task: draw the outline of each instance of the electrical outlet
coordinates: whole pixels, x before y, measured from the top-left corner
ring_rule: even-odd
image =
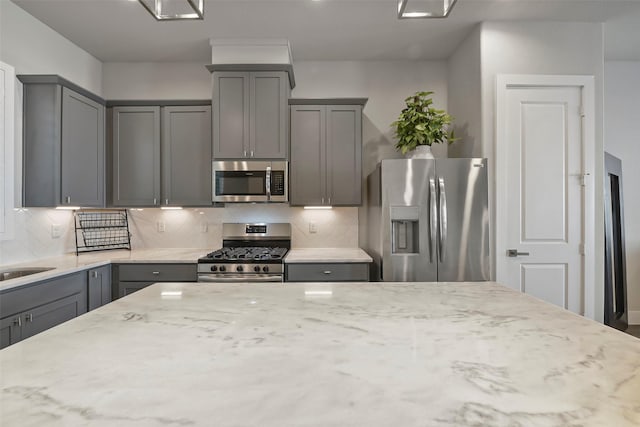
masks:
[[[200,231],[203,233],[207,233],[208,229],[208,224],[206,222],[202,222],[200,226]]]
[[[165,223],[162,221],[158,221],[157,224],[157,231],[160,232],[165,232]]]
[[[59,224],[51,224],[51,237],[54,238],[58,238],[61,236],[62,232],[61,225]]]
[[[317,224],[313,222],[310,222],[309,225],[309,233],[317,233]]]

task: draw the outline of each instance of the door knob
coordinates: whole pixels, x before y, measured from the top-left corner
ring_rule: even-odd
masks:
[[[507,256],[510,257],[524,256],[528,256],[531,254],[528,252],[518,252],[518,250],[516,249],[508,249],[507,252]]]

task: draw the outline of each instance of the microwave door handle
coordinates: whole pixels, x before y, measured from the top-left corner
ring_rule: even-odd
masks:
[[[271,196],[271,168],[269,165],[266,169],[266,178],[265,182],[266,190],[266,194],[267,200],[270,200]]]

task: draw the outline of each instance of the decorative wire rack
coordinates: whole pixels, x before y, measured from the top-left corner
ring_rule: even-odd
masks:
[[[83,252],[87,252],[107,250],[124,249],[131,250],[131,235],[129,231],[127,210],[79,210],[74,212],[75,220],[76,246],[76,255]]]

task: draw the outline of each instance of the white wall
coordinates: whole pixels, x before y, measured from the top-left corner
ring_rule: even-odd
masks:
[[[204,63],[190,62],[180,63],[174,62],[152,63],[145,62],[137,63],[108,63],[103,63],[103,90],[104,98],[110,100],[119,100],[132,99],[147,100],[170,99],[211,99],[212,93],[211,84],[212,80],[211,74],[206,68]]]
[[[98,60],[9,1],[0,0],[0,60],[14,67],[16,74],[57,74],[98,95],[102,95],[102,63]],[[14,210],[10,208],[6,212],[8,223],[12,223],[12,238],[0,241],[0,265],[31,260],[37,258],[62,254],[73,249],[72,235],[69,230],[73,226],[71,213],[45,209]],[[21,85],[17,82],[15,114],[17,120],[15,130],[15,167],[14,179],[19,185],[21,178],[20,159],[22,134],[21,109]],[[51,224],[61,224],[63,235],[59,238],[51,238]]]
[[[454,118],[454,128],[456,135],[460,140],[449,146],[449,157],[481,157],[483,152],[481,143],[482,127],[482,110],[481,47],[481,28],[479,24],[457,48],[447,62],[448,80],[448,111]]]
[[[635,322],[640,324],[640,220],[640,193],[637,188],[640,181],[640,168],[636,165],[640,155],[640,62],[628,62],[616,61],[605,63],[604,98],[604,149],[608,152],[622,160],[623,178],[623,188],[627,277],[628,310],[638,312],[629,317],[636,317]]]
[[[97,59],[68,40],[8,0],[0,0],[0,60],[15,67],[16,74],[57,74],[98,95],[102,95],[102,63]]]
[[[596,307],[603,307],[604,298],[602,281],[604,272],[603,211],[603,75],[604,71],[603,32],[602,24],[566,22],[484,22],[481,29],[482,74],[482,151],[484,156],[489,158],[490,165],[494,163],[495,125],[495,111],[496,75],[501,74],[550,74],[591,75],[595,76],[596,120],[595,169],[593,179],[593,186],[595,194],[595,264],[593,268],[596,290],[595,301]],[[495,167],[489,167],[490,189],[490,205],[492,209],[492,224],[495,224]],[[596,319],[602,320],[603,315],[601,309],[596,312]],[[492,248],[495,248],[495,232],[493,236]]]

